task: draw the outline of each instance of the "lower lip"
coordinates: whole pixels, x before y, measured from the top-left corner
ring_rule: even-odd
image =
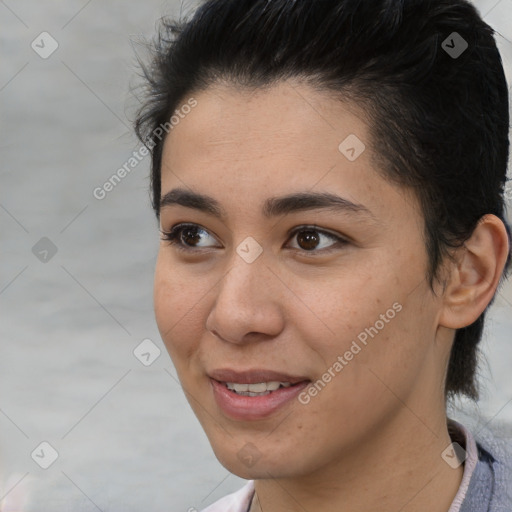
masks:
[[[234,419],[243,421],[263,419],[280,409],[287,403],[294,399],[304,388],[308,386],[309,382],[308,380],[286,388],[282,387],[268,394],[259,396],[249,396],[239,395],[227,389],[225,385],[211,378],[210,380],[212,384],[214,397],[218,405],[226,415]]]

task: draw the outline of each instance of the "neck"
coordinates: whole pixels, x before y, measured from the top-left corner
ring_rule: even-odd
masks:
[[[427,415],[428,424],[416,416],[411,409],[403,407],[397,416],[374,432],[354,449],[345,452],[333,462],[306,476],[283,478],[269,478],[255,481],[255,493],[250,512],[291,512],[309,510],[320,510],[324,512],[366,512],[373,509],[382,512],[423,512],[427,510],[434,512],[447,512],[459,488],[463,473],[463,465],[453,470],[440,455],[451,442],[446,423],[446,416],[444,410],[435,415]]]

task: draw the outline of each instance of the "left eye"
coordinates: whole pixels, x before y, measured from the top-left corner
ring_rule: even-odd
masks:
[[[302,227],[292,232],[291,238],[296,238],[299,245],[299,247],[292,247],[308,252],[312,252],[316,250],[322,250],[330,248],[337,245],[341,246],[347,243],[345,240],[338,236],[318,229],[314,227]],[[322,238],[334,241],[334,243],[328,244],[321,244]]]

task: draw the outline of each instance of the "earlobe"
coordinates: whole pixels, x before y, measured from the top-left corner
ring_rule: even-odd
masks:
[[[488,214],[481,218],[477,226],[470,237],[461,248],[456,251],[449,278],[444,294],[443,307],[440,318],[440,324],[448,328],[457,329],[465,327],[476,321],[492,299],[495,293],[505,266],[509,250],[508,235],[504,224],[498,217]]]

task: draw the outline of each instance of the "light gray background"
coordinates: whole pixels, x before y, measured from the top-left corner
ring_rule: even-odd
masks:
[[[0,0],[0,148],[1,152],[0,223],[0,299],[2,347],[0,361],[0,501],[3,512],[11,510],[15,500],[25,500],[22,511],[186,511],[192,507],[200,509],[246,482],[228,473],[216,460],[207,440],[184,397],[156,327],[152,307],[152,278],[158,242],[157,226],[149,204],[148,187],[149,156],[138,165],[102,202],[93,197],[93,189],[103,184],[139,146],[129,126],[134,104],[128,85],[135,77],[134,49],[129,41],[153,34],[156,20],[162,15],[179,13],[179,1],[123,2],[119,0],[26,1]],[[512,286],[507,284],[498,297],[490,315],[484,345],[487,362],[483,361],[484,396],[478,408],[469,408],[470,414],[481,413],[497,425],[502,421],[512,426],[512,341]],[[510,85],[512,80],[512,0],[484,0],[476,3],[486,21],[499,32],[497,37]],[[162,350],[161,356],[147,368],[133,355],[134,348],[148,337]],[[46,471],[37,466],[30,454],[45,440],[59,452],[59,457]],[[30,46],[43,30],[49,32],[60,46],[51,56],[44,60]],[[57,253],[45,263],[36,258],[31,248],[44,236],[57,246]]]

